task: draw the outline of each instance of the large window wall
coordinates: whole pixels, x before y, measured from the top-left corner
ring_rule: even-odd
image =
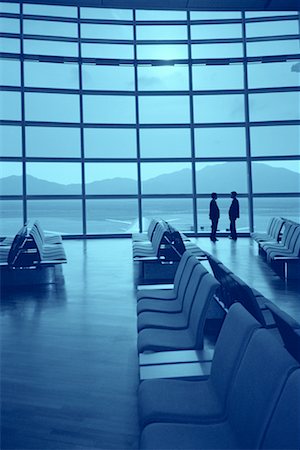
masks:
[[[12,234],[28,219],[39,218],[44,227],[70,235],[125,234],[145,229],[150,217],[163,217],[185,232],[208,233],[210,228],[208,210],[211,191],[218,192],[221,213],[220,232],[228,228],[227,214],[232,189],[238,191],[241,205],[240,232],[263,228],[271,215],[283,215],[299,220],[300,200],[300,59],[299,12],[225,12],[128,10],[0,2],[0,195],[1,235]]]

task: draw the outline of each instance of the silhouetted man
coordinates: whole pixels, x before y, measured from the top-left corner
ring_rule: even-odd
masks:
[[[216,235],[219,217],[220,217],[220,213],[219,208],[216,201],[217,199],[217,195],[214,191],[211,195],[212,201],[211,199],[210,204],[209,217],[211,221],[211,233],[210,238],[213,242],[217,241]]]
[[[237,197],[237,192],[233,191],[231,193],[232,202],[229,210],[230,230],[230,234],[229,238],[235,240],[237,240],[236,223],[236,219],[239,218],[239,203],[236,197]]]

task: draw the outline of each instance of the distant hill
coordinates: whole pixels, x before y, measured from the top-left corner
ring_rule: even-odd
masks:
[[[242,170],[239,164],[228,163],[205,166],[204,168],[196,172],[197,186],[198,193],[209,193],[213,191],[220,193],[225,193],[235,190],[238,192],[247,192],[247,177],[246,172]],[[254,188],[254,192],[295,192],[299,191],[300,185],[300,174],[284,168],[276,168],[263,163],[252,163],[252,169]],[[145,181],[142,185],[142,192],[145,194],[167,194],[174,193],[183,194],[192,192],[192,188],[191,173],[190,169],[185,169],[168,174],[164,174]],[[81,194],[81,184],[63,184],[51,182],[28,175],[27,180],[27,194],[59,195],[66,195]],[[136,194],[137,190],[136,181],[123,177],[121,178],[107,179],[86,184],[86,194]],[[17,176],[9,176],[0,179],[0,193],[3,195],[20,195],[21,181],[21,177]]]

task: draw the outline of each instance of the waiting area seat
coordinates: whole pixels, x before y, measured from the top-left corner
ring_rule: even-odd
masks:
[[[253,239],[257,242],[271,242],[269,241],[275,242],[279,242],[281,235],[282,229],[285,223],[285,219],[284,219],[280,217],[274,217],[272,218],[271,218],[268,226],[266,232],[254,232],[250,234],[252,238]]]
[[[173,420],[170,411],[166,420],[161,419],[168,402],[168,383],[174,382],[166,379],[164,393],[159,388],[162,398],[159,402],[158,410],[153,410],[151,419],[149,413],[151,408],[143,407],[143,411],[149,414],[142,417],[142,425],[150,419],[152,423],[146,425],[141,434],[140,449],[147,449],[238,449],[299,449],[300,443],[300,432],[299,428],[300,414],[299,394],[300,390],[300,365],[286,350],[276,336],[269,330],[257,328],[253,331],[236,367],[233,381],[228,391],[226,400],[225,413],[221,407],[214,404],[214,393],[216,402],[220,401],[217,392],[217,385],[212,384],[212,392],[206,390],[203,397],[194,397],[195,402],[188,396],[192,411],[192,420],[188,420],[185,406],[183,406],[182,422],[180,424],[180,409],[172,392],[169,405],[174,400],[175,413]],[[185,391],[178,386],[179,397],[178,401],[181,406]],[[206,404],[208,404],[212,414],[205,417]],[[226,383],[222,378],[222,371],[218,371],[219,383]],[[142,394],[143,401],[149,400],[149,395]],[[202,401],[204,405],[199,405],[199,413],[197,417],[197,407]],[[187,387],[187,391],[193,388]],[[143,388],[141,384],[141,393]]]

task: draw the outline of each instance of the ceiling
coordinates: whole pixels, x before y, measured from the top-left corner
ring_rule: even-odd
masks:
[[[64,0],[43,0],[35,1],[25,0],[25,2],[31,3],[62,4],[67,5],[96,6],[110,7],[127,8],[150,9],[185,9],[189,8],[197,10],[209,10],[213,11],[236,10],[269,10],[267,11],[278,10],[287,11],[291,10],[296,11],[300,10],[300,0]]]

